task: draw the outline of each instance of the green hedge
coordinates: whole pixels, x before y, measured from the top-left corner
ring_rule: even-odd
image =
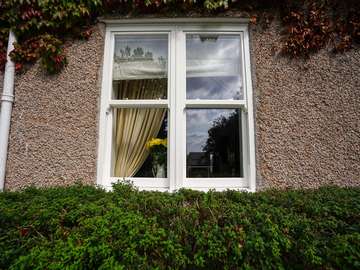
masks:
[[[129,185],[117,184],[111,193],[94,187],[78,185],[66,188],[41,189],[29,188],[20,192],[5,192],[0,195],[0,269],[356,269],[360,269],[360,188],[347,188],[327,187],[315,190],[266,191],[252,194],[230,191],[205,193],[186,190],[182,190],[176,193],[142,192],[136,190]]]

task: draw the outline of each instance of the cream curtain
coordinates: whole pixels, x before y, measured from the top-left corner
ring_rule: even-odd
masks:
[[[166,113],[166,109],[150,108],[125,108],[115,110],[115,154],[114,177],[129,177],[134,176],[141,167],[149,154],[145,146],[150,139],[157,136],[162,124]],[[129,99],[151,99],[157,97],[167,89],[166,79],[150,79],[146,80],[125,80],[114,83],[114,87],[117,87],[118,99],[125,97]]]

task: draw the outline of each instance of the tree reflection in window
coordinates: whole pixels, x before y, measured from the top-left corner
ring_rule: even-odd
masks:
[[[118,63],[129,61],[140,61],[138,60],[157,62],[155,63],[161,64],[161,65],[165,71],[166,67],[167,61],[163,56],[159,56],[155,59],[154,60],[153,54],[154,53],[141,47],[137,47],[132,50],[128,45],[124,49],[120,49],[120,56],[116,54],[115,53],[114,60],[117,64]]]
[[[201,152],[188,149],[187,160],[187,177],[243,177],[242,162],[241,128],[241,111],[237,109],[235,110],[215,110],[219,116],[215,119],[205,119],[211,123],[207,131],[207,138],[204,138],[205,142],[202,146]],[[205,109],[200,109],[196,111],[203,111]],[[191,141],[190,136],[188,137]]]

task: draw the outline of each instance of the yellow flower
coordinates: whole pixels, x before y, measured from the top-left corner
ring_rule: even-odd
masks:
[[[155,146],[162,145],[165,147],[167,147],[167,139],[153,138],[146,143],[146,148],[149,150]]]

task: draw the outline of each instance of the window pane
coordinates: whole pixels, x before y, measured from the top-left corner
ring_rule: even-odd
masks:
[[[186,166],[187,170],[187,177],[243,177],[242,168],[241,133],[241,109],[188,109],[186,112],[186,144],[187,162]]]
[[[147,35],[137,36],[131,35],[127,36],[119,35],[115,37],[114,61],[113,66],[113,84],[112,99],[167,99],[167,84],[168,62],[168,39],[167,35]]]
[[[166,178],[167,172],[167,109],[141,108],[123,108],[121,109],[114,109],[114,113],[113,117],[114,121],[113,140],[113,162],[112,175],[116,177],[147,177]]]
[[[186,71],[187,77],[186,82],[186,86],[187,99],[233,99],[238,100],[243,98],[241,71],[240,35],[192,34],[186,34]]]

